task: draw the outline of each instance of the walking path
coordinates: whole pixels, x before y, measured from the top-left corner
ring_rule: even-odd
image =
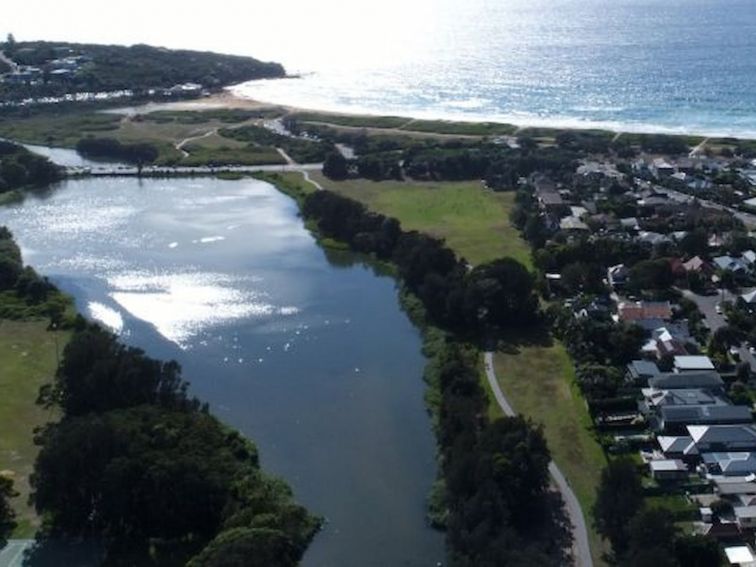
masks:
[[[188,137],[178,142],[175,146],[176,150],[180,151],[182,153],[182,157],[185,158],[189,156],[189,152],[183,149],[185,145],[193,141],[211,136],[218,132],[218,128],[214,128],[200,135]]]
[[[584,515],[577,499],[567,480],[555,463],[550,461],[548,468],[553,481],[560,492],[572,524],[573,542],[573,553],[577,567],[593,567],[593,563],[588,540],[588,533]],[[504,395],[499,385],[495,372],[493,362],[493,352],[485,352],[485,368],[488,381],[498,404],[507,416],[516,416],[515,411]]]

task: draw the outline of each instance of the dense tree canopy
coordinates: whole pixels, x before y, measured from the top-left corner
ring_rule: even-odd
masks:
[[[600,484],[594,509],[594,515],[597,529],[601,534],[609,539],[616,553],[624,553],[628,546],[628,531],[630,521],[641,508],[643,501],[643,493],[640,476],[635,464],[630,459],[618,459],[609,462],[606,468],[602,471]]]
[[[10,503],[10,499],[16,495],[13,487],[13,483],[10,478],[0,475],[0,550],[4,547],[8,538],[16,525],[15,518],[15,513]]]
[[[55,165],[46,158],[33,153],[22,146],[6,141],[0,140],[0,193],[22,188],[43,186],[61,179],[62,175],[60,168]]]
[[[47,403],[59,403],[65,417],[45,427],[36,438],[40,451],[31,480],[35,507],[44,518],[46,530],[67,536],[94,536],[103,539],[109,560],[123,560],[123,554],[140,564],[180,565],[211,543],[196,565],[211,565],[242,552],[255,552],[260,557],[248,558],[249,564],[292,565],[298,561],[320,523],[294,502],[286,485],[261,473],[255,445],[220,423],[194,400],[188,400],[178,364],[153,360],[137,349],[121,345],[115,336],[90,324],[76,332],[67,346],[54,385],[41,396]],[[162,548],[170,550],[171,559],[159,558]]]

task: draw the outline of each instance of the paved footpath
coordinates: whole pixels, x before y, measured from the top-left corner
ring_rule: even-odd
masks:
[[[572,524],[573,540],[573,554],[577,567],[594,567],[591,555],[585,518],[579,503],[574,493],[563,474],[552,460],[548,466],[551,477],[560,492]],[[485,366],[486,374],[489,384],[500,407],[507,416],[515,416],[516,413],[504,395],[498,383],[493,364],[493,352],[485,352]]]

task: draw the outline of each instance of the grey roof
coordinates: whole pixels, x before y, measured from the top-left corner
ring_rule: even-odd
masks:
[[[701,451],[701,445],[709,446],[714,445],[719,445],[725,448],[729,446],[744,450],[752,448],[756,451],[756,429],[751,425],[688,425],[687,428],[689,434]]]
[[[647,389],[643,388],[642,392],[647,402],[654,406],[703,406],[710,405],[727,406],[731,405],[724,398],[717,395],[710,390],[697,388],[695,389],[683,389],[663,390]]]
[[[668,405],[661,408],[661,415],[666,425],[671,424],[687,424],[691,425],[702,424],[735,424],[740,423],[747,424],[752,422],[752,415],[750,409],[745,406],[706,404],[708,405]]]
[[[727,452],[723,453],[706,453],[702,455],[703,461],[709,466],[717,466],[723,475],[744,476],[749,474],[756,473],[756,453],[748,452]]]
[[[671,453],[689,455],[697,455],[698,451],[690,436],[658,436],[657,441],[663,453]]]
[[[717,482],[717,488],[719,493],[724,495],[731,494],[756,494],[756,483],[746,482]]]
[[[719,373],[712,371],[705,372],[663,373],[648,380],[649,386],[658,389],[685,389],[698,388],[713,389],[722,388],[724,383]]]
[[[628,364],[627,367],[630,374],[635,377],[648,377],[660,375],[660,371],[657,365],[653,362],[642,360],[636,360]]]

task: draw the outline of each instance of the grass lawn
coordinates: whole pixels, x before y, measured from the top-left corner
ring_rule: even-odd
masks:
[[[530,248],[509,221],[509,213],[514,204],[514,193],[495,193],[484,189],[479,182],[406,182],[388,181],[376,182],[360,179],[334,182],[318,173],[311,176],[328,189],[360,201],[367,205],[370,209],[398,219],[404,229],[421,231],[443,239],[456,254],[474,265],[480,264],[505,256],[512,257],[531,268]]]
[[[585,403],[574,381],[574,373],[572,361],[563,346],[558,341],[548,345],[534,344],[509,345],[495,354],[494,362],[497,376],[502,389],[516,411],[543,425],[545,435],[554,460],[562,470],[576,494],[586,517],[594,562],[598,565],[603,564],[600,557],[608,548],[593,528],[592,509],[601,472],[606,463],[605,455],[591,432],[592,422]]]
[[[2,364],[0,371],[0,421],[2,428],[0,438],[0,470],[11,475],[16,490],[20,495],[13,501],[17,514],[18,527],[13,536],[24,538],[32,536],[38,523],[32,508],[26,503],[30,489],[28,482],[37,452],[33,439],[33,429],[46,423],[56,416],[51,410],[45,410],[35,404],[40,386],[51,381],[56,367],[56,349],[55,334],[46,331],[47,321],[18,321],[0,320],[0,360]],[[58,348],[62,349],[69,336],[67,332],[57,332]]]

